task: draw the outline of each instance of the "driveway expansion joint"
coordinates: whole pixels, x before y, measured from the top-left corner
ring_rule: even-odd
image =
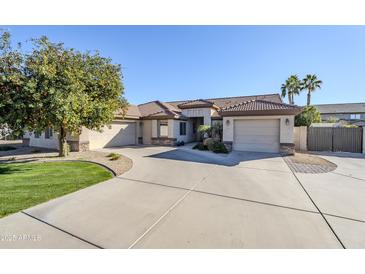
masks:
[[[326,218],[324,214],[317,205],[314,201],[297,176],[293,170],[292,171],[292,172],[297,181],[312,203],[318,211],[319,213],[322,217],[324,221],[325,221],[329,228],[332,232],[342,247],[342,248],[346,249],[345,245],[344,244],[339,237],[335,231]]]
[[[167,209],[167,211],[158,218],[156,222],[155,222],[139,237],[128,247],[128,249],[132,249],[135,246],[153,230],[164,218],[168,216],[171,211],[175,208],[192,192],[197,185],[205,181],[206,177],[203,177],[200,181],[196,183],[186,192],[171,206]]]
[[[208,192],[194,189],[190,192],[207,195],[220,197],[228,199],[238,200],[246,202],[258,204],[267,206],[276,207],[284,209],[299,211],[308,213],[317,214],[321,214],[317,211],[310,210],[298,208],[282,205],[275,204],[266,202],[249,199],[231,196]],[[190,190],[187,188],[181,187],[168,185],[152,182],[122,177],[120,176],[116,178],[127,180],[139,183],[148,184],[164,187],[177,189],[184,190]]]
[[[63,229],[49,223],[28,213],[24,211],[21,211],[19,212],[33,219],[38,221],[55,229],[71,236],[79,240],[95,247],[99,249],[104,249],[104,248],[100,246],[82,238]]]

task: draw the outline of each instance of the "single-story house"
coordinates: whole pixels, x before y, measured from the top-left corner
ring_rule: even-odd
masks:
[[[343,103],[339,104],[329,104],[313,105],[317,108],[321,115],[321,119],[324,121],[331,120],[337,120],[335,121],[342,120],[352,122],[360,121],[361,120],[365,120],[365,103]]]
[[[228,149],[243,151],[282,152],[290,152],[294,150],[294,116],[302,111],[300,107],[283,103],[279,94],[267,94],[263,95],[200,99],[168,102],[154,101],[138,105],[130,105],[125,116],[117,113],[111,124],[103,128],[102,132],[82,128],[80,135],[67,137],[71,150],[78,151],[93,149],[144,144],[153,145],[174,145],[181,140],[187,143],[197,141],[199,137],[197,130],[200,125],[210,125],[220,122],[223,126],[223,141]],[[51,129],[47,129],[41,134],[27,133],[24,137],[24,142],[29,146],[44,147],[58,149],[58,141]]]

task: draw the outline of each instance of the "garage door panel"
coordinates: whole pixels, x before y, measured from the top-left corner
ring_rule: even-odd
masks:
[[[250,144],[248,143],[255,144],[273,144],[273,136],[245,136],[244,140],[240,141],[236,141],[239,139],[236,139],[235,143],[243,143]]]
[[[279,150],[280,126],[279,119],[254,119],[250,120],[234,120],[234,133],[233,148],[234,150],[249,151],[272,152],[278,152]]]
[[[275,144],[255,144],[249,143],[251,144],[234,144],[233,146],[233,150],[241,151],[245,151],[262,152],[277,153],[279,150],[279,145]]]

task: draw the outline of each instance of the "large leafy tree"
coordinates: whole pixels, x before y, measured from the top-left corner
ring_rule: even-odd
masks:
[[[10,102],[19,97],[19,112],[27,115],[19,116],[15,120],[11,117],[5,121],[11,126],[19,122],[20,128],[26,127],[31,131],[40,131],[48,127],[53,127],[59,136],[60,156],[65,156],[67,152],[67,145],[66,138],[67,134],[78,134],[83,126],[90,129],[99,130],[105,125],[111,122],[117,109],[125,110],[127,105],[126,101],[123,97],[123,86],[121,80],[121,67],[112,63],[111,59],[102,57],[97,53],[93,54],[89,52],[83,53],[73,49],[65,48],[62,43],[52,43],[45,37],[32,40],[33,49],[27,54],[23,55],[19,65],[19,81],[11,81],[19,85],[12,84],[7,88],[12,91],[8,93]],[[17,70],[15,74],[11,72],[9,77],[18,76]],[[4,111],[0,106],[0,112]]]
[[[307,74],[305,78],[303,79],[302,86],[303,84],[302,88],[307,90],[308,91],[307,96],[307,106],[309,106],[311,101],[311,93],[315,91],[315,90],[319,88],[320,89],[322,85],[322,81],[318,79],[316,75],[315,74],[311,75],[312,74]]]
[[[0,127],[5,127],[13,130],[13,135],[20,135],[25,125],[33,120],[31,113],[31,110],[28,105],[32,98],[31,94],[25,92],[24,88],[26,84],[26,77],[24,73],[24,56],[21,51],[20,44],[15,48],[12,47],[10,34],[7,32],[2,32],[0,38]]]
[[[298,95],[302,89],[301,81],[297,75],[291,75],[285,82],[281,87],[281,95],[284,99],[287,95],[289,103],[290,104],[294,104],[294,95]]]

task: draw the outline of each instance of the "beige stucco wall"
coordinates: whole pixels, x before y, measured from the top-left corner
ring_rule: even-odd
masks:
[[[130,123],[135,125],[135,144],[139,143],[138,142],[138,133],[139,127],[135,120],[114,120],[109,126],[105,126],[102,128],[102,132],[100,132],[83,128],[82,133],[83,138],[88,138],[89,144],[89,149],[95,149],[102,148],[109,145],[112,141],[115,136],[117,136],[120,131],[125,128],[125,123]]]
[[[173,122],[173,137],[171,138],[176,138],[178,142],[179,141],[183,141],[186,143],[191,142],[193,139],[193,124],[191,120],[184,121],[176,120],[172,120]],[[180,135],[180,122],[186,122],[186,135]]]
[[[204,119],[204,125],[211,125],[211,117],[213,109],[209,108],[194,108],[190,109],[183,109],[181,114],[187,117],[203,117]]]
[[[143,144],[147,144],[147,145],[151,144],[152,130],[152,120],[144,120],[143,123]]]
[[[152,138],[154,138],[158,137],[158,121],[156,120],[151,120],[152,126]]]
[[[294,137],[295,149],[297,150],[306,151],[307,149],[307,128],[306,126],[302,126],[300,127],[294,127]]]
[[[288,115],[284,116],[241,116],[227,117],[223,117],[223,141],[233,142],[234,130],[234,120],[245,119],[250,119],[248,120],[257,119],[279,119],[280,121],[280,143],[294,143],[294,116],[292,115]],[[286,125],[286,119],[290,120],[289,121],[289,125]],[[229,125],[227,125],[227,120],[230,120]]]
[[[365,127],[363,127],[363,152],[365,155]]]

